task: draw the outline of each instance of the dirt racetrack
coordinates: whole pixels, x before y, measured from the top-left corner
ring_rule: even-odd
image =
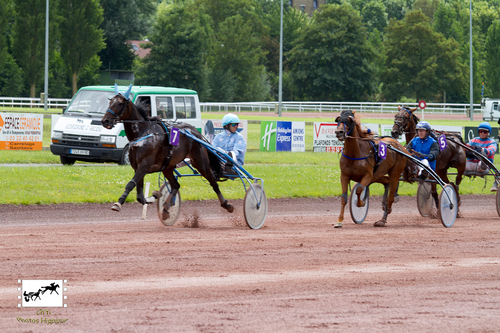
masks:
[[[149,207],[147,220],[141,220],[142,206],[127,203],[121,213],[111,212],[109,204],[30,206],[0,205],[0,284],[0,332],[359,332],[498,332],[500,325],[500,219],[494,207],[494,196],[462,196],[461,216],[452,228],[444,228],[438,220],[420,217],[414,198],[404,197],[395,205],[387,228],[374,228],[372,223],[382,217],[380,198],[371,198],[369,216],[363,225],[353,224],[348,213],[343,229],[333,229],[340,207],[339,198],[313,199],[270,199],[267,219],[261,230],[249,230],[244,223],[241,201],[235,201],[236,211],[231,215],[220,209],[215,201],[183,202],[181,219],[172,228],[160,225],[154,207]],[[38,308],[18,307],[18,279],[66,279],[67,308],[45,308],[50,314],[41,315]],[[54,324],[24,322],[17,319],[68,319],[64,323]]]

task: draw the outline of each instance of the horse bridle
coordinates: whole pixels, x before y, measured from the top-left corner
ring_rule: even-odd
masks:
[[[125,98],[125,96],[120,93],[121,94],[116,95],[113,99],[117,97],[117,96],[123,98],[124,102],[124,104],[122,110],[118,113],[116,113],[112,110],[108,108],[108,109],[105,111],[110,113],[115,116],[113,120],[115,124],[116,124],[125,111],[125,110],[128,105],[128,104],[130,101],[129,99]]]
[[[404,129],[408,124],[409,121],[412,116],[412,114],[408,109],[403,107],[402,109],[406,111],[409,115],[409,117],[407,118],[403,115],[399,115],[399,111],[398,113],[395,117],[395,119],[394,124],[398,126],[397,130],[399,135],[401,135],[404,133],[412,133],[410,132],[405,132]]]

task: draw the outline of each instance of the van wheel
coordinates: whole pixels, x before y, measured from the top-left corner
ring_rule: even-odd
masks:
[[[61,163],[64,165],[73,165],[75,163],[76,159],[67,157],[61,155],[60,158]]]
[[[120,165],[130,165],[129,154],[129,147],[127,144],[124,149],[121,157],[118,163]]]

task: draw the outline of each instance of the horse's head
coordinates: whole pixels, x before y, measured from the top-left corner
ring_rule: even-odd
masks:
[[[115,85],[115,96],[111,99],[107,110],[105,114],[101,120],[103,127],[110,129],[114,127],[119,120],[126,118],[130,111],[130,92],[132,87],[132,83],[125,93],[120,93],[116,84]]]
[[[345,140],[345,139],[348,135],[352,135],[355,127],[355,123],[356,121],[354,115],[354,111],[348,110],[343,110],[340,116],[335,119],[335,122],[337,122],[338,126],[335,132],[337,139],[341,141]]]
[[[398,106],[398,112],[395,116],[394,124],[391,132],[391,136],[396,139],[398,139],[400,135],[404,134],[403,133],[407,128],[409,123],[413,116],[413,112],[417,109],[416,108],[412,109],[405,107]]]

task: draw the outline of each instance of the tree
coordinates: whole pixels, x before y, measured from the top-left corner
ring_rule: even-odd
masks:
[[[14,29],[13,44],[13,54],[17,62],[24,72],[25,78],[30,87],[30,96],[35,98],[36,90],[36,84],[43,75],[45,58],[45,50],[46,0],[15,0],[15,9],[17,13]],[[56,10],[49,11],[49,30],[51,31],[49,43],[49,59],[55,45],[54,40],[55,40],[57,28]],[[52,7],[57,9],[57,4]]]
[[[332,101],[365,100],[374,92],[374,73],[371,63],[374,58],[374,51],[368,41],[368,36],[359,13],[348,4],[338,5],[333,4],[321,7],[321,11],[316,11],[311,24],[304,28],[297,44],[291,52],[290,59],[299,97],[303,99]]]
[[[453,39],[448,40],[441,34],[434,32],[429,24],[429,18],[419,10],[411,11],[402,21],[392,20],[386,31],[384,43],[387,51],[385,64],[386,69],[382,78],[384,85],[384,94],[388,100],[396,100],[402,96],[412,96],[417,101],[424,99],[432,99],[437,92],[451,90],[460,90],[465,88],[467,71],[466,67],[460,63],[461,50],[457,42]]]
[[[383,30],[387,25],[387,16],[386,9],[384,5],[381,1],[370,1],[362,8],[361,12],[363,20],[366,24],[368,32],[372,32],[375,28],[379,31],[383,31]]]
[[[152,27],[151,16],[155,11],[155,6],[152,0],[99,0],[103,10],[103,21],[101,24],[104,34],[106,47],[98,53],[103,64],[101,69],[131,69],[133,62],[135,56],[130,46],[125,43],[128,39],[140,39],[149,32],[149,27]]]
[[[6,37],[4,32],[6,31],[8,21],[8,17],[9,17],[13,14],[9,7],[10,0],[0,0],[0,13],[2,13],[0,16],[0,70],[5,63],[7,59],[7,42]]]
[[[103,30],[98,28],[103,19],[103,12],[97,0],[61,0],[60,8],[63,19],[60,26],[62,32],[60,41],[61,55],[71,75],[72,81],[72,92],[74,95],[77,91],[78,76],[95,55],[104,47],[103,36]]]
[[[492,97],[500,97],[500,20],[495,20],[488,30],[485,47],[485,58],[486,62],[485,67],[486,80],[485,89],[486,95]]]
[[[252,25],[249,24],[238,14],[228,18],[219,25],[219,30],[216,34],[216,41],[213,46],[212,69],[212,73],[218,75],[220,79],[224,79],[220,74],[227,74],[228,78],[236,83],[233,95],[224,97],[219,89],[221,85],[220,80],[215,80],[212,76],[211,83],[212,96],[220,96],[225,101],[248,101],[265,100],[269,98],[269,86],[264,65],[262,65],[265,54],[261,47],[262,40],[252,32]]]
[[[151,50],[148,56],[142,60],[142,65],[137,72],[137,84],[143,84],[182,87],[197,90],[202,97],[207,92],[204,86],[206,79],[206,65],[209,42],[211,38],[211,31],[208,22],[209,18],[202,10],[198,10],[193,6],[170,4],[172,5],[161,4],[158,9],[157,19],[150,37],[151,42],[149,46]]]

